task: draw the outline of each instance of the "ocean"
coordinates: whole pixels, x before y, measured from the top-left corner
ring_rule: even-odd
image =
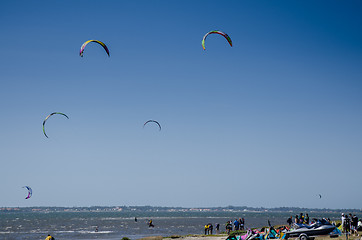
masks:
[[[216,224],[220,223],[220,231],[225,231],[225,222],[241,218],[245,218],[245,226],[248,228],[258,228],[266,225],[269,219],[272,225],[277,225],[286,224],[287,217],[294,216],[300,213],[281,212],[283,213],[267,212],[159,212],[138,212],[137,215],[133,213],[113,212],[32,212],[25,213],[6,212],[0,212],[0,240],[44,240],[49,233],[57,240],[77,239],[84,240],[98,239],[101,240],[119,240],[126,236],[132,240],[150,236],[161,236],[165,237],[173,235],[204,234],[204,225],[210,223],[214,225],[214,230]],[[328,217],[334,220],[339,220],[341,216],[337,213],[309,213],[310,219],[315,218]],[[151,218],[155,227],[149,228],[147,223]],[[95,231],[98,226],[98,232]]]

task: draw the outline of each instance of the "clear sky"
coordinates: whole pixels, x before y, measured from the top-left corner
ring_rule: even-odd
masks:
[[[361,208],[362,134],[362,1],[239,1],[196,1],[137,0],[133,1],[0,1],[0,147],[0,206],[57,206],[138,205],[196,207],[240,206],[263,207]],[[214,34],[207,38],[205,52],[200,44],[204,34],[212,30],[222,30],[234,41],[232,48],[222,36]],[[103,41],[110,49],[110,58],[99,44],[91,43],[86,47],[83,59],[78,55],[81,44],[90,39]],[[46,124],[48,139],[42,133],[42,122],[51,112],[62,112],[68,115],[69,120],[59,115],[51,117]],[[25,200],[25,185],[33,187],[33,198]],[[142,125],[151,118],[162,124],[162,132],[154,124]]]

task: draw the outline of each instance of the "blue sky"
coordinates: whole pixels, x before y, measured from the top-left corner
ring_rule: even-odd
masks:
[[[360,174],[362,167],[362,14],[362,3],[358,1],[108,1],[2,1],[0,5],[0,104],[1,110],[0,193],[0,206],[81,206],[104,205],[139,205],[201,207],[225,206],[230,205],[260,207],[361,208]],[[232,48],[222,36],[210,35],[207,39],[205,52],[201,46],[202,36],[213,29],[226,32],[234,42]],[[83,58],[79,57],[80,45],[90,39],[96,39],[104,42],[110,50],[110,58],[98,44],[88,44]],[[70,117],[54,116],[46,124],[48,139],[42,133],[42,122],[51,112],[63,112]],[[143,123],[150,119],[157,120],[162,126],[162,131],[150,123],[143,129]],[[26,200],[25,184],[33,188],[33,198]]]

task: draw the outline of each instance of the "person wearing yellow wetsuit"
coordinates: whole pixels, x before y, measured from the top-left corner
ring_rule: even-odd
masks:
[[[47,237],[45,240],[54,240],[54,236],[53,238],[49,233]]]

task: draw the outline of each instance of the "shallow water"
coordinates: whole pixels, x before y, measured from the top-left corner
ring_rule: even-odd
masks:
[[[0,213],[0,240],[33,240],[40,239],[44,240],[49,233],[56,239],[74,239],[89,240],[93,239],[108,240],[120,239],[126,237],[133,239],[137,239],[148,236],[163,236],[195,234],[202,234],[204,229],[205,224],[211,223],[215,226],[218,222],[220,225],[220,230],[224,231],[226,221],[241,218],[245,218],[245,226],[252,228],[266,226],[269,219],[273,225],[286,224],[286,219],[292,215],[296,215],[296,213],[285,213],[223,212],[202,213],[178,212],[151,212],[137,213],[137,216],[133,213],[111,212],[62,212],[42,213],[37,212],[33,213]],[[311,218],[330,217],[332,220],[339,219],[339,215],[335,213],[327,213],[322,216],[320,213],[316,214],[309,214]],[[150,229],[147,224],[148,219],[152,219],[155,227]],[[98,232],[94,231],[98,225]],[[139,220],[135,223],[135,217]]]

